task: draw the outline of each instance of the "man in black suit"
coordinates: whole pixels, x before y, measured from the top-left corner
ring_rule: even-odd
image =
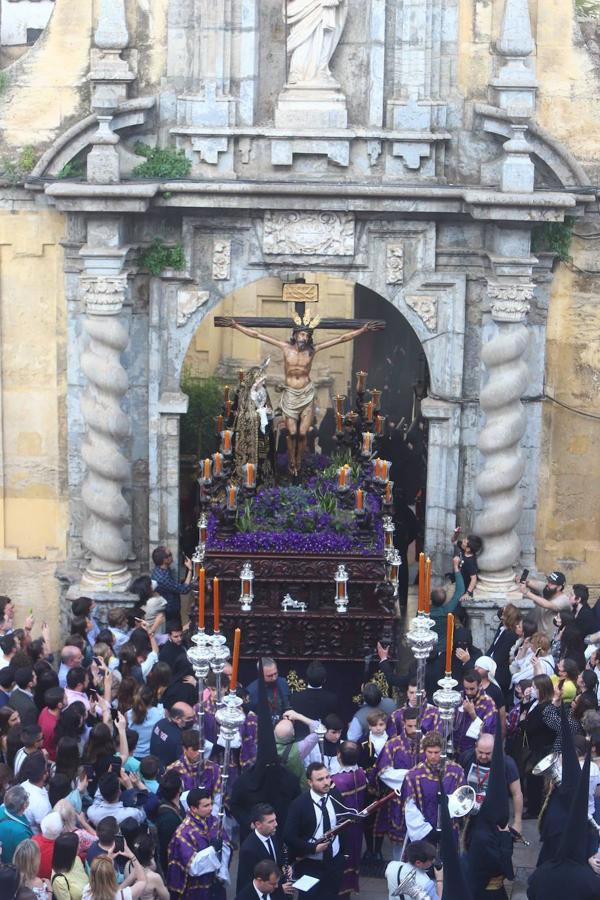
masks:
[[[179,620],[171,620],[166,623],[166,631],[168,635],[167,641],[160,647],[159,654],[159,662],[165,662],[174,670],[177,663],[181,660],[187,661],[187,654],[186,649],[183,643],[183,632]]]
[[[268,803],[258,803],[251,809],[251,821],[252,833],[246,837],[240,847],[237,880],[237,889],[238,893],[247,885],[252,882],[256,865],[262,861],[270,859],[274,862],[283,870],[283,849],[280,839],[276,834],[277,828],[277,818],[274,808]],[[273,893],[273,897],[282,900],[286,894],[294,893],[290,881],[289,886],[278,887]]]
[[[293,709],[313,721],[318,720],[323,721],[327,715],[338,710],[338,703],[336,695],[332,692],[324,689],[327,675],[324,665],[319,661],[312,661],[308,666],[306,671],[307,689],[293,694],[292,702]],[[304,723],[296,722],[295,726],[296,740],[302,740],[310,731]]]
[[[321,763],[310,763],[306,773],[309,786],[309,791],[296,798],[290,806],[285,826],[284,839],[297,861],[294,866],[296,876],[308,875],[318,879],[318,883],[310,889],[310,900],[331,900],[338,897],[344,871],[345,862],[340,835],[324,841],[323,836],[338,825],[338,816],[344,809],[341,796],[335,788],[331,789],[331,777],[326,767]]]
[[[265,900],[269,896],[276,897],[281,876],[281,871],[275,862],[269,858],[257,863],[254,869],[254,879],[236,894],[235,900]]]

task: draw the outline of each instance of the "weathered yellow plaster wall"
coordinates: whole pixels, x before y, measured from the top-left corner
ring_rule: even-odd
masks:
[[[57,563],[65,560],[68,513],[66,490],[66,309],[64,293],[63,253],[60,243],[64,235],[64,219],[60,214],[44,209],[13,211],[0,209],[0,357],[1,373],[0,396],[0,593],[8,593],[17,603],[19,622],[32,606],[39,621],[46,618],[51,624],[53,634],[57,636],[59,584],[54,575]]]
[[[20,148],[26,145],[40,146],[55,138],[66,123],[88,114],[84,101],[87,90],[87,76],[92,35],[92,0],[56,0],[54,11],[46,30],[34,47],[22,58],[4,71],[8,81],[7,88],[0,98],[0,127],[3,141],[10,146]]]

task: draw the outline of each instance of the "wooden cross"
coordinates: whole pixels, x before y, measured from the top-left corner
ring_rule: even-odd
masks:
[[[293,303],[296,312],[302,320],[306,313],[307,304],[319,303],[319,284],[307,284],[303,279],[292,283],[283,284],[282,303]],[[252,328],[265,328],[290,329],[295,327],[291,317],[282,318],[276,317],[239,317],[235,316],[235,320],[241,325]],[[356,330],[368,324],[374,320],[358,319],[324,318],[319,322],[318,330]],[[218,328],[227,327],[230,321],[230,317],[215,317],[214,326]],[[385,328],[386,322],[382,320],[375,320],[381,326]]]

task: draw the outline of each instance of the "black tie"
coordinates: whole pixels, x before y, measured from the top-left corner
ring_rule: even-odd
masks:
[[[325,835],[331,828],[331,822],[327,806],[327,797],[324,797],[320,802],[322,813],[322,818],[323,834]],[[333,859],[333,851],[332,846],[330,843],[323,855],[324,859]]]
[[[268,839],[267,837],[267,842],[269,853],[271,857],[276,862],[276,858],[273,845],[270,836]]]

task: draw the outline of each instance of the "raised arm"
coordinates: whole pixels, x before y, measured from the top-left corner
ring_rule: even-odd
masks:
[[[228,318],[226,327],[230,327],[249,337],[260,340],[264,342],[277,347],[283,349],[288,345],[284,342],[276,339],[267,335],[264,335],[254,329],[248,328],[240,324],[233,318]]]
[[[335,346],[342,343],[354,340],[367,332],[384,330],[386,326],[382,323],[373,321],[368,323],[359,329],[346,333],[337,338],[334,338],[320,343],[315,346],[315,352]]]

